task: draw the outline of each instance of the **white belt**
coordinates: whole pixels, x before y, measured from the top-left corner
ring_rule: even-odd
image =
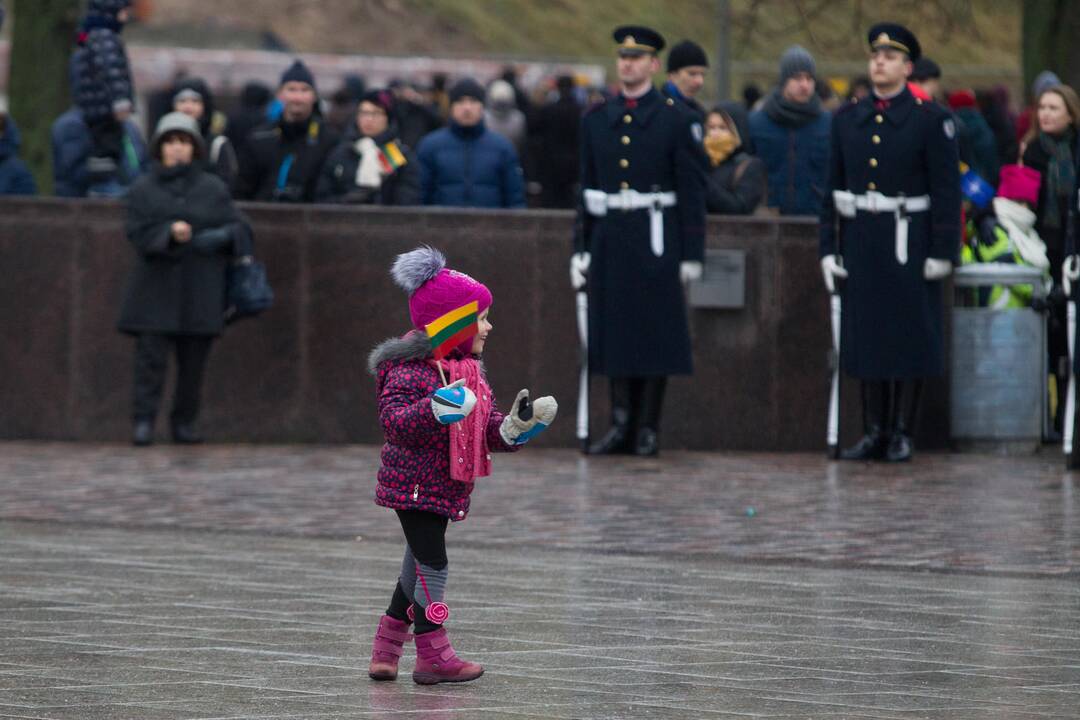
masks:
[[[929,195],[909,197],[889,197],[873,190],[863,195],[857,195],[849,191],[833,190],[834,203],[838,213],[844,218],[854,218],[859,210],[872,213],[893,212],[896,220],[896,258],[901,265],[906,264],[908,260],[908,213],[929,211],[931,205]]]
[[[661,192],[643,193],[635,190],[625,189],[617,193],[609,193],[595,189],[585,189],[583,193],[586,210],[591,216],[604,217],[609,209],[626,211],[648,209],[650,217],[650,245],[655,256],[660,257],[664,254],[663,208],[676,206],[677,201],[675,192]]]

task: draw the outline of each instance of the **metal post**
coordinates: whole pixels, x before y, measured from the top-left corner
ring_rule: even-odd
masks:
[[[729,0],[716,0],[716,11],[717,33],[715,57],[713,63],[716,75],[718,95],[718,100],[723,101],[731,99],[731,85],[730,70],[731,66],[730,47],[730,32],[731,16]]]

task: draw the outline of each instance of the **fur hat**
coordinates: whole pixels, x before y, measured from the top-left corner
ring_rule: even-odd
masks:
[[[492,295],[487,287],[466,274],[446,268],[445,255],[430,246],[421,246],[396,258],[391,270],[394,281],[409,294],[410,317],[415,329],[423,331],[427,325],[443,315],[476,300],[480,313],[492,305]],[[469,353],[472,343],[471,338],[457,347],[464,353]]]

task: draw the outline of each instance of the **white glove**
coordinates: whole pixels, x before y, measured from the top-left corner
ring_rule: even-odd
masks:
[[[1062,266],[1062,279],[1063,289],[1066,297],[1071,297],[1071,285],[1080,279],[1080,256],[1074,255],[1067,257]]]
[[[586,283],[588,270],[591,264],[591,254],[586,252],[572,254],[570,265],[570,277],[573,290],[580,290]]]
[[[537,399],[530,404],[528,389],[522,389],[517,395],[511,409],[510,413],[506,415],[500,426],[500,434],[505,443],[511,446],[522,445],[547,428],[555,418],[558,407],[557,403],[553,397],[545,396]]]
[[[453,383],[442,387],[435,391],[431,400],[432,411],[437,421],[444,425],[460,421],[470,414],[476,403],[476,397],[472,390],[465,386],[465,379],[461,378]]]
[[[700,280],[703,274],[703,263],[699,261],[684,261],[680,263],[680,279],[683,284],[695,281]]]
[[[927,258],[924,264],[923,274],[925,279],[929,281],[939,280],[948,276],[952,271],[952,265],[951,261],[934,258]]]
[[[820,263],[825,284],[827,289],[830,294],[836,292],[836,278],[848,278],[848,272],[843,267],[839,258],[835,255],[830,254],[822,258]]]

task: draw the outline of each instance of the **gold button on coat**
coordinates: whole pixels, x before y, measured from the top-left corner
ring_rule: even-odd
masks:
[[[621,140],[622,144],[627,145],[631,144],[630,143],[630,137],[625,135],[621,137]]]
[[[619,162],[620,167],[625,169],[629,166],[629,162],[628,160],[624,158],[625,159],[620,159]]]
[[[877,189],[876,183],[872,182],[869,182],[867,188],[872,191]]]
[[[629,189],[629,183],[624,181],[620,183],[620,188],[626,190],[624,189]]]
[[[875,121],[879,124],[883,123],[884,119],[882,115],[879,114],[875,116]]]
[[[878,162],[876,158],[871,158],[870,157],[869,162],[870,167],[876,168],[878,166]]]
[[[876,135],[872,135],[872,141],[874,145],[880,144],[881,140],[880,136]]]
[[[630,124],[632,121],[632,116],[628,114],[627,114],[623,116],[623,120],[625,124]]]

